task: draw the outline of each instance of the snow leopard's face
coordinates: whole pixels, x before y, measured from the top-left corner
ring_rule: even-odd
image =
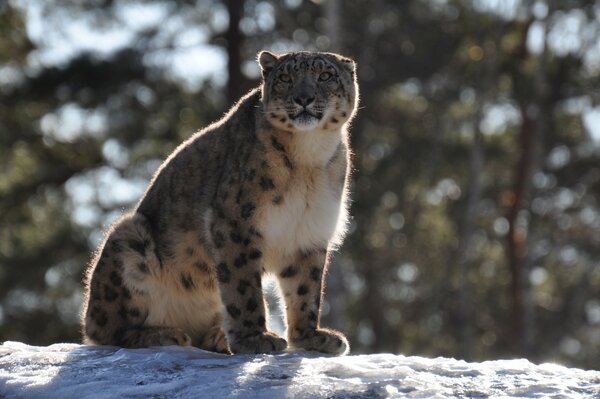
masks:
[[[267,52],[261,52],[258,56],[263,75],[262,98],[267,120],[277,128],[289,131],[337,130],[354,115],[358,92],[355,77],[355,65],[353,61],[333,53],[307,52],[290,53],[278,56]]]

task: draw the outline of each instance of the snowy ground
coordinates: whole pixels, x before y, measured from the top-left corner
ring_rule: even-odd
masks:
[[[14,342],[7,342],[0,346],[0,398],[213,398],[378,398],[382,397],[435,398],[458,397],[485,398],[495,397],[558,398],[600,398],[600,371],[586,371],[547,364],[535,365],[525,360],[493,361],[472,363],[443,358],[431,359],[384,354],[340,357],[324,357],[313,353],[289,352],[275,355],[233,356],[218,355],[193,348],[170,347],[132,350],[112,347],[90,347],[72,344],[58,344],[47,347],[36,347]]]

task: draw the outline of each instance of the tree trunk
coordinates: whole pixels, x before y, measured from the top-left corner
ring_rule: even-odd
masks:
[[[524,205],[529,194],[533,147],[535,131],[532,121],[527,110],[527,104],[520,104],[522,119],[521,129],[519,133],[518,142],[521,152],[514,170],[515,181],[513,190],[509,196],[510,207],[507,216],[509,227],[507,238],[507,255],[511,277],[510,291],[511,297],[510,336],[512,344],[512,350],[516,353],[521,353],[523,348],[523,301],[524,267],[527,254],[527,227],[518,225],[520,212],[524,209]]]
[[[327,0],[325,4],[325,16],[327,20],[328,24],[327,34],[330,42],[329,47],[330,51],[335,52],[340,52],[340,42],[339,38],[340,36],[339,32],[341,31],[340,22],[340,0]]]
[[[548,101],[547,51],[546,43],[547,27],[544,36],[544,46],[541,53],[537,58],[537,66],[534,76],[522,76],[523,80],[533,78],[532,95],[521,99],[519,105],[522,121],[518,142],[521,149],[520,157],[515,166],[515,184],[510,200],[510,206],[507,216],[509,227],[507,242],[507,255],[511,277],[511,296],[510,335],[513,352],[523,356],[531,355],[534,343],[534,331],[535,327],[533,298],[529,275],[531,267],[531,258],[528,250],[530,239],[531,223],[519,223],[519,213],[529,210],[529,204],[534,194],[532,179],[535,172],[541,169],[543,144],[543,136],[548,129],[549,119],[551,115],[551,106]],[[525,43],[532,20],[531,18],[523,33],[522,45],[521,62],[526,63],[529,56]]]
[[[543,21],[545,29],[544,30],[543,49],[537,60],[536,73],[534,79],[534,101],[536,112],[535,132],[532,144],[532,164],[530,177],[532,178],[536,173],[542,169],[543,159],[543,155],[544,137],[551,128],[552,120],[552,110],[553,106],[550,102],[550,86],[547,67],[548,57],[548,51],[546,43],[548,28],[547,16]],[[523,339],[522,350],[524,355],[529,356],[532,354],[533,348],[535,341],[535,309],[531,284],[529,280],[529,275],[532,265],[531,251],[528,250],[524,265],[524,272],[525,276],[523,284],[524,295],[523,322]],[[529,232],[533,231],[534,212],[530,212]],[[530,198],[534,199],[535,193],[535,187],[530,184]],[[530,244],[532,241],[532,233],[528,234]]]
[[[472,241],[475,221],[477,214],[477,207],[481,199],[482,187],[481,183],[484,164],[484,158],[482,136],[479,126],[482,110],[481,100],[474,119],[474,137],[470,155],[467,195],[464,214],[459,233],[459,250],[458,261],[461,275],[459,297],[459,313],[461,329],[459,338],[460,344],[459,348],[461,357],[468,360],[472,355],[473,332],[472,309],[472,293],[469,274],[473,259]]]
[[[227,94],[228,104],[235,103],[244,92],[244,80],[240,68],[242,61],[241,50],[241,46],[243,39],[239,26],[240,21],[242,17],[244,8],[244,0],[227,0],[225,1],[229,16],[229,26],[225,36],[227,43],[228,65],[227,64],[228,71]]]
[[[534,132],[528,108],[530,101],[525,91],[521,91],[520,96],[516,96],[521,116],[521,125],[515,147],[520,149],[519,157],[513,168],[513,189],[504,195],[503,202],[509,207],[506,217],[509,226],[506,241],[506,255],[510,277],[510,308],[508,334],[510,351],[515,354],[521,354],[523,345],[523,270],[527,253],[527,226],[517,226],[519,213],[524,209],[525,198],[530,181],[533,137]],[[529,55],[526,42],[533,18],[529,18],[522,28],[521,39],[516,55],[518,60],[514,80],[528,81],[529,77],[521,74],[518,65],[523,64],[527,61]]]

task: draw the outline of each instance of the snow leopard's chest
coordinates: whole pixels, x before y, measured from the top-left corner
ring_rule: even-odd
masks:
[[[264,238],[268,258],[280,258],[292,255],[297,251],[318,247],[323,248],[334,238],[339,224],[345,222],[341,220],[343,209],[341,190],[337,190],[332,185],[326,171],[312,173],[299,179],[289,181],[286,189],[281,192],[279,201],[269,203],[262,209],[258,222],[258,227]]]

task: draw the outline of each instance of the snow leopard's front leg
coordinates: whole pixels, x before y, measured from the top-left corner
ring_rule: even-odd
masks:
[[[324,283],[327,266],[327,249],[316,249],[308,252],[299,251],[292,263],[284,267],[278,275],[280,284],[285,300],[288,325],[288,339],[292,347],[300,348],[339,355],[346,354],[349,350],[349,343],[343,334],[337,331],[320,327],[319,323]]]
[[[229,347],[232,353],[265,353],[281,351],[287,347],[286,340],[267,330],[266,321],[267,317],[261,282],[262,274],[262,237],[252,225],[245,220],[250,218],[252,207],[242,207],[241,217],[220,215],[218,211],[210,231],[216,260],[216,268],[222,301],[225,311],[224,329],[229,343]]]

